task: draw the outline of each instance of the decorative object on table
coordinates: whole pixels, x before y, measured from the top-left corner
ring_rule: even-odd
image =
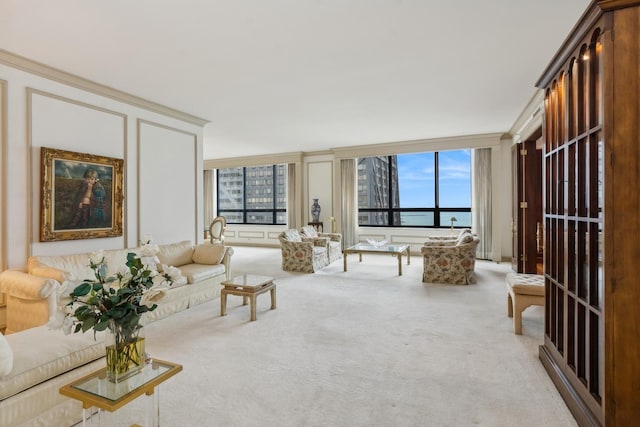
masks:
[[[40,241],[54,241],[122,236],[123,232],[122,222],[123,214],[123,160],[114,158],[41,147],[41,214]]]
[[[457,220],[457,218],[452,216],[450,219],[451,223],[451,232],[452,236],[454,232],[454,222],[458,221]]]
[[[312,222],[319,222],[320,213],[321,211],[321,207],[318,202],[319,198],[313,198],[313,203],[311,207]]]
[[[326,220],[329,221],[331,224],[331,233],[337,233],[337,226],[336,219],[332,216],[331,216]]]
[[[142,318],[144,313],[155,310],[158,302],[164,298],[166,291],[176,278],[171,275],[176,269],[170,269],[162,275],[145,266],[136,253],[127,254],[126,269],[121,270],[114,276],[107,276],[107,266],[103,252],[99,251],[92,254],[89,260],[90,268],[94,271],[95,280],[86,279],[70,293],[72,300],[67,305],[67,312],[63,324],[64,333],[94,330],[94,334],[99,331],[107,331],[105,340],[107,365],[107,377],[113,382],[118,382],[140,371],[144,366],[145,360]]]
[[[387,242],[386,240],[381,240],[367,239],[367,243],[372,246],[376,247],[380,247],[384,246]]]

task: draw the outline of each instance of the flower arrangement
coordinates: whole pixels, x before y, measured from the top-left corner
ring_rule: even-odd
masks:
[[[72,309],[67,311],[63,328],[69,333],[75,324],[74,332],[90,330],[102,331],[108,328],[110,320],[120,326],[135,329],[143,313],[155,310],[159,301],[165,296],[167,288],[172,284],[174,279],[168,273],[160,274],[147,268],[135,253],[128,253],[126,265],[129,271],[120,271],[114,276],[107,277],[107,266],[104,257],[100,251],[90,257],[90,266],[95,275],[95,279],[86,279],[70,293],[72,300],[66,305]]]
[[[70,293],[71,300],[67,305],[66,315],[62,326],[65,333],[94,330],[94,334],[99,331],[109,330],[115,342],[107,343],[107,374],[113,373],[114,375],[125,373],[132,363],[140,367],[144,361],[144,347],[140,346],[141,317],[145,313],[155,310],[159,301],[163,299],[168,288],[180,273],[176,268],[169,268],[162,274],[148,268],[143,262],[144,257],[155,256],[155,252],[149,250],[142,258],[134,253],[127,254],[126,268],[120,271],[114,276],[107,276],[107,265],[102,251],[91,254],[89,259],[90,267],[94,272],[95,278],[85,280]],[[141,253],[145,251],[143,246]]]

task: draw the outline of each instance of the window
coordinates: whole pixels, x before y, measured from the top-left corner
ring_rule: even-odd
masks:
[[[217,169],[217,215],[226,217],[227,223],[246,224],[286,224],[286,165],[271,165]]]
[[[455,227],[471,227],[471,150],[450,151],[371,157],[358,159],[358,217],[359,225],[368,226],[416,227]]]

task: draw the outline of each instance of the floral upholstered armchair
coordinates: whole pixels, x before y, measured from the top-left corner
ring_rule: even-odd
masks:
[[[282,269],[286,271],[295,271],[311,273],[315,272],[328,265],[327,244],[327,239],[315,239],[301,236],[297,229],[289,229],[279,234],[278,238],[281,244],[282,258]]]
[[[328,239],[328,262],[331,263],[336,260],[342,258],[342,235],[338,233],[318,233],[316,229],[312,226],[305,226],[301,228],[300,232],[302,236],[314,239]]]
[[[476,283],[475,267],[476,255],[476,250],[480,240],[476,235],[470,232],[466,232],[454,241],[426,241],[421,249],[424,265],[423,278],[423,282],[434,283],[463,284],[471,284]]]

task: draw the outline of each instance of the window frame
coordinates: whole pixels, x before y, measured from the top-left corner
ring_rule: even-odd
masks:
[[[220,209],[220,169],[235,169],[241,167],[220,168],[216,169],[216,215],[224,215],[224,213],[238,213],[242,214],[242,222],[234,222],[231,217],[227,217],[227,224],[254,225],[286,225],[286,196],[285,199],[285,208],[278,208],[278,194],[277,190],[278,180],[278,166],[283,166],[285,178],[285,193],[286,191],[286,165],[274,164],[270,165],[242,166],[242,208]],[[247,209],[247,168],[259,167],[271,166],[272,172],[271,198],[273,202],[273,208],[269,209],[257,209],[255,208]],[[249,215],[255,213],[272,213],[272,222],[247,222]],[[284,218],[285,222],[279,224],[277,221],[279,213],[285,213]]]
[[[471,225],[462,225],[440,224],[441,213],[452,212],[472,212],[471,207],[451,207],[445,208],[439,206],[440,183],[439,162],[439,151],[434,151],[434,182],[434,207],[430,208],[395,208],[391,207],[394,195],[392,185],[388,185],[387,193],[387,198],[390,202],[388,208],[362,208],[358,207],[358,217],[360,213],[383,213],[387,215],[387,224],[361,224],[358,218],[358,227],[390,228],[455,228],[457,229],[470,228]],[[395,214],[401,215],[404,212],[429,212],[433,213],[433,225],[411,225],[393,224],[393,219]],[[392,182],[392,167],[387,167],[387,182]],[[383,156],[368,156],[371,157],[387,157],[388,164],[391,164],[391,158],[395,156],[397,158],[398,154]],[[364,159],[367,157],[361,157],[356,160]],[[356,168],[358,175],[360,169]],[[449,151],[461,151],[459,150],[446,150]],[[472,177],[470,172],[470,179],[472,182]]]

